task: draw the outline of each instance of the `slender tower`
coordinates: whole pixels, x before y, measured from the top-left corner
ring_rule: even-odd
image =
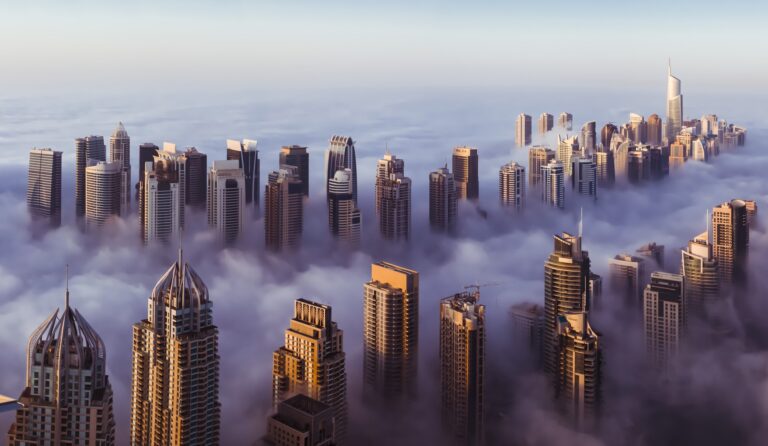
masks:
[[[67,287],[63,311],[55,310],[30,336],[26,352],[27,358],[25,388],[18,401],[22,406],[17,412],[15,421],[8,432],[8,444],[14,446],[31,445],[62,445],[111,446],[115,444],[115,425],[112,403],[112,388],[106,372],[106,351],[103,341],[80,313],[70,306],[70,295]]]
[[[440,302],[440,352],[442,424],[444,429],[457,439],[462,444],[475,446],[483,444],[484,436],[484,395],[485,373],[485,306],[478,303],[480,296],[478,287],[471,291],[467,291],[444,298]]]
[[[239,165],[243,172],[244,181],[245,201],[246,206],[253,204],[255,207],[259,205],[260,164],[258,156],[257,141],[246,139],[242,141],[227,139],[227,160],[237,160]]]
[[[404,169],[404,160],[398,158],[387,150],[383,158],[378,160],[377,165],[375,181],[375,207],[376,215],[380,216],[380,207],[383,195],[383,186],[390,178],[390,174],[405,174]]]
[[[564,169],[563,164],[559,161],[551,160],[548,164],[541,167],[541,174],[543,187],[542,190],[542,200],[545,204],[562,209],[565,205]]]
[[[668,143],[673,142],[676,136],[682,128],[683,116],[683,96],[681,93],[681,81],[672,75],[671,70],[671,62],[668,66],[667,87],[667,98],[666,115],[667,119],[666,126],[665,137]]]
[[[431,228],[437,231],[450,232],[455,228],[457,217],[457,202],[456,189],[453,175],[450,172],[446,166],[430,173],[429,178],[429,219]]]
[[[299,177],[302,182],[303,195],[308,198],[309,194],[309,155],[307,151],[307,147],[296,145],[290,146],[282,146],[279,157],[279,165],[288,165],[297,167]]]
[[[515,162],[510,162],[501,167],[499,173],[499,195],[501,205],[510,209],[517,211],[521,211],[525,207],[526,184],[525,178],[526,174],[525,167]]]
[[[749,227],[746,204],[743,200],[736,199],[726,202],[714,208],[712,214],[712,233],[713,253],[719,264],[719,270],[721,279],[724,284],[740,284],[744,277],[749,240]]]
[[[546,165],[551,161],[555,159],[555,152],[545,146],[534,146],[529,149],[528,164],[528,168],[529,184],[532,190],[543,182],[542,178],[541,167]]]
[[[35,149],[30,150],[29,160],[27,190],[27,204],[30,215],[34,218],[46,218],[52,226],[59,226],[61,222],[62,161],[62,152],[49,149]]]
[[[100,161],[106,161],[106,148],[104,144],[104,140],[102,136],[92,136],[75,139],[75,162],[76,166],[75,173],[75,190],[76,216],[79,218],[85,215],[86,190],[85,179],[86,174],[85,171],[89,164],[89,160]]]
[[[117,163],[121,166],[121,187],[120,191],[121,213],[127,213],[130,207],[131,189],[131,175],[130,152],[130,138],[125,129],[122,122],[120,121],[110,137],[110,162]]]
[[[361,225],[362,218],[360,210],[356,206],[353,198],[352,189],[352,178],[351,169],[345,169],[337,171],[334,177],[329,183],[328,210],[328,218],[330,231],[335,237],[351,246],[358,246],[360,241]]]
[[[150,446],[201,446],[218,445],[220,438],[219,368],[218,329],[213,323],[212,305],[206,285],[190,265],[184,261],[179,249],[179,257],[155,285],[148,300],[148,317],[133,325],[133,350],[131,392],[130,444]]]
[[[241,235],[245,225],[245,181],[243,171],[235,160],[214,161],[208,176],[208,222],[210,227],[215,228],[225,242],[231,243],[237,240]]]
[[[522,147],[528,145],[531,141],[531,131],[532,121],[531,116],[523,113],[518,115],[516,122],[516,143],[518,147]]]
[[[396,400],[405,396],[414,396],[418,385],[417,380],[418,315],[419,303],[419,276],[418,272],[386,262],[378,262],[371,265],[371,280],[364,285],[363,311],[364,355],[363,377],[366,394],[373,399]]]
[[[358,195],[356,161],[354,142],[351,137],[341,136],[333,136],[330,141],[326,154],[325,164],[326,168],[326,192],[328,192],[328,186],[330,181],[338,170],[346,168],[350,169],[352,173],[352,180],[353,196],[356,205]]]
[[[478,157],[477,149],[465,146],[454,148],[452,159],[452,169],[457,190],[457,199],[477,200],[479,197]]]
[[[122,167],[117,163],[95,162],[91,160],[85,170],[85,222],[88,229],[102,226],[112,219],[120,215],[121,204],[120,199],[120,192],[122,184]]]
[[[560,369],[558,379],[560,397],[566,411],[576,426],[580,428],[587,427],[596,420],[596,414],[600,407],[602,396],[602,349],[599,340],[599,334],[590,325],[586,311],[560,313],[557,318],[557,327],[558,357]]]
[[[186,161],[185,172],[185,182],[184,186],[185,194],[185,205],[194,208],[205,208],[207,199],[207,155],[198,151],[195,147],[188,147],[184,153]]]
[[[270,173],[268,177],[268,183],[265,187],[265,211],[264,222],[266,247],[273,251],[279,251],[286,248],[295,249],[300,245],[303,228],[303,193],[302,184],[298,174],[298,170],[295,166],[283,165],[280,170]],[[351,233],[355,228],[349,228],[351,238],[355,235]]]
[[[720,296],[720,276],[718,259],[714,257],[709,232],[709,225],[707,225],[707,231],[697,236],[689,242],[687,248],[682,250],[680,272],[685,277],[686,295],[686,311],[701,316],[706,314],[707,308],[718,300]],[[709,215],[707,215],[707,223],[709,223]]]
[[[644,289],[644,308],[643,312],[646,344],[648,354],[658,367],[665,368],[678,353],[686,322],[685,295],[685,283],[682,275],[659,272],[651,273],[650,283]]]
[[[166,243],[177,240],[181,228],[180,219],[184,204],[181,200],[178,164],[168,159],[157,158],[155,163],[148,162],[144,169],[145,179],[139,183],[143,194],[140,201],[143,208],[140,213],[142,222],[142,237],[146,245],[155,242],[162,242]]]
[[[596,200],[597,198],[597,166],[594,157],[590,156],[575,156],[571,158],[571,172],[572,170],[571,183],[572,189],[582,195],[590,196]]]
[[[382,237],[389,240],[408,240],[410,237],[411,215],[411,180],[400,173],[390,174],[389,178],[379,181],[379,227]]]
[[[273,384],[272,403],[275,408],[283,401],[297,394],[302,394],[319,401],[331,407],[336,421],[335,431],[337,443],[342,443],[346,433],[347,415],[345,356],[343,348],[343,332],[332,319],[332,310],[330,306],[303,299],[297,299],[294,306],[294,316],[285,332],[285,345],[274,352],[272,379]]]

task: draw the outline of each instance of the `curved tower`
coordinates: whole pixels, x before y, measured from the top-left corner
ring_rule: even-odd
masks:
[[[157,282],[148,300],[148,318],[133,326],[133,352],[132,373],[130,443],[144,446],[189,445],[219,445],[220,431],[218,329],[213,323],[211,302],[206,285],[189,264],[184,262],[180,250],[179,258]]]
[[[40,444],[106,446],[115,445],[115,425],[112,406],[112,390],[106,371],[106,349],[101,338],[78,311],[69,305],[69,292],[67,288],[64,311],[56,310],[30,335],[27,351],[26,386],[19,400],[23,407],[18,410],[15,423],[11,426],[8,436],[8,445]]]
[[[681,93],[681,81],[671,74],[671,65],[668,66],[667,87],[667,107],[666,109],[667,117],[665,137],[670,144],[682,128],[683,114],[683,97]]]
[[[336,172],[345,168],[350,169],[352,174],[352,182],[353,198],[356,205],[357,203],[357,179],[356,160],[354,142],[351,137],[343,136],[333,136],[330,141],[326,154],[326,192],[328,192],[328,184],[333,179]]]

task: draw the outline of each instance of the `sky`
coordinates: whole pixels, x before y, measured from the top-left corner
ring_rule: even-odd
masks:
[[[132,138],[135,182],[138,143],[168,141],[201,149],[211,160],[224,158],[225,139],[259,139],[262,179],[276,167],[279,146],[299,143],[310,147],[311,189],[302,251],[292,256],[264,252],[262,219],[252,216],[239,247],[223,249],[206,227],[204,215],[190,214],[184,255],[209,287],[220,335],[223,444],[248,444],[264,433],[270,402],[271,353],[282,343],[295,298],[309,298],[332,305],[334,317],[345,333],[353,444],[438,444],[437,300],[476,282],[501,284],[481,290],[489,324],[489,435],[500,444],[546,445],[566,442],[577,446],[711,444],[762,445],[768,433],[768,332],[765,271],[768,267],[767,158],[763,142],[768,135],[762,23],[766,7],[757,2],[645,2],[641,5],[598,2],[575,6],[570,2],[512,5],[508,2],[354,2],[220,2],[70,2],[0,3],[0,210],[0,394],[17,395],[23,387],[26,338],[52,311],[63,305],[65,264],[70,264],[71,302],[106,341],[108,371],[115,394],[118,445],[128,444],[131,325],[145,317],[149,291],[176,257],[175,247],[142,247],[135,202],[131,214],[101,233],[83,234],[74,224],[73,139],[87,134],[109,135],[120,120]],[[665,271],[676,272],[681,247],[704,229],[705,210],[733,197],[757,199],[760,219],[751,234],[750,289],[739,301],[723,296],[735,333],[683,355],[680,369],[663,383],[646,363],[639,328],[603,313],[593,323],[606,339],[606,421],[597,432],[576,433],[557,413],[546,393],[546,383],[515,351],[507,309],[515,302],[543,302],[543,266],[556,232],[576,231],[579,208],[584,207],[584,243],[596,273],[606,276],[608,258],[654,240],[666,246]],[[748,146],[725,152],[708,164],[692,163],[661,182],[599,191],[598,201],[581,200],[567,191],[565,211],[546,208],[529,195],[527,213],[512,218],[498,207],[497,168],[512,159],[527,165],[527,152],[514,147],[514,118],[518,113],[573,112],[575,129],[587,121],[626,123],[630,112],[663,114],[667,56],[682,83],[686,118],[709,113],[748,127]],[[361,403],[362,285],[368,278],[371,261],[390,260],[421,272],[420,398],[401,414],[381,413]],[[325,227],[322,158],[332,134],[351,135],[356,142],[363,225],[362,249],[354,253],[337,250]],[[466,144],[479,148],[481,208],[489,214],[484,220],[473,206],[461,205],[458,237],[430,234],[427,222],[427,174],[449,161],[452,147]],[[374,165],[386,148],[405,160],[406,174],[413,179],[413,238],[410,244],[387,245],[378,238],[372,205]],[[64,150],[63,226],[50,232],[37,232],[25,212],[26,156],[32,146]],[[534,143],[554,144],[556,131],[543,137],[534,133]],[[6,432],[12,418],[0,415],[0,434]]]
[[[766,85],[768,66],[761,55],[768,41],[762,27],[767,8],[763,2],[738,0],[725,3],[715,1],[575,2],[441,1],[347,2],[334,1],[247,1],[91,2],[2,2],[0,18],[1,59],[0,82],[9,87],[0,94],[67,90],[88,91],[195,89],[200,87],[273,89],[351,87],[517,86],[621,88],[629,82],[637,88],[650,88],[649,79],[671,59],[680,78],[697,78],[702,88],[721,87],[724,75],[738,72],[738,81],[727,87],[753,91]]]

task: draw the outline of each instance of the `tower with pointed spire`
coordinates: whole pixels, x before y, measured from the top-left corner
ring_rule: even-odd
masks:
[[[180,248],[178,259],[157,282],[148,300],[148,317],[133,326],[133,357],[132,366],[130,444],[151,446],[182,445],[219,445],[220,434],[218,327],[213,324],[212,305],[206,285],[190,265],[185,262]]]
[[[673,142],[676,136],[682,128],[683,116],[683,96],[681,92],[681,80],[671,74],[671,59],[668,63],[667,90],[667,99],[666,116],[667,120],[665,128],[665,137],[668,144]]]
[[[106,351],[103,341],[81,314],[71,306],[67,278],[63,311],[55,310],[30,336],[27,349],[26,385],[19,399],[22,406],[17,412],[15,421],[10,428],[7,440],[9,445],[67,445],[110,446],[115,444],[115,425],[112,403],[112,390],[106,371]]]
[[[130,144],[130,138],[126,131],[122,122],[120,121],[110,137],[110,161],[119,164],[121,168],[121,181],[120,194],[121,212],[126,213],[130,207],[131,183]]]

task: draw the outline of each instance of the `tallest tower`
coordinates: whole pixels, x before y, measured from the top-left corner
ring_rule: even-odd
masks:
[[[667,88],[667,103],[666,114],[667,118],[665,136],[668,141],[672,141],[682,128],[683,114],[683,97],[681,93],[681,80],[671,74],[671,64],[668,65]]]

